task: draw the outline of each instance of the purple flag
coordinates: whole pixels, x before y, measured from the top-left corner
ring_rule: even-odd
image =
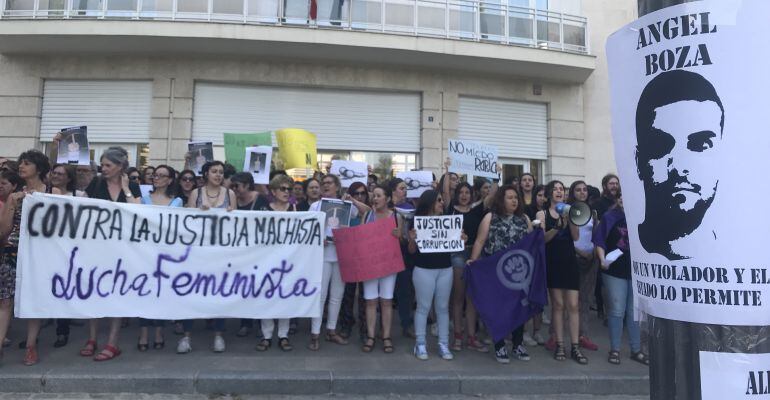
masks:
[[[537,229],[509,247],[490,256],[476,261],[467,267],[464,274],[467,289],[481,318],[496,342],[503,339],[514,330],[525,323],[534,315],[541,313],[547,301],[545,251],[544,235],[541,229]]]

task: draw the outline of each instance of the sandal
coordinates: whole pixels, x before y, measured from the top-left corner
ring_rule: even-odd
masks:
[[[164,348],[165,346],[165,340],[161,341],[158,341],[154,342],[153,347],[156,350],[160,350]]]
[[[137,349],[141,352],[146,352],[149,348],[149,343],[137,343]]]
[[[292,351],[293,347],[290,343],[288,338],[279,338],[278,345],[281,350],[285,352]]]
[[[632,352],[630,358],[634,361],[638,362],[644,365],[649,365],[649,359],[643,352],[639,351],[640,352]]]
[[[556,347],[554,353],[554,359],[558,361],[565,361],[566,359],[566,354],[563,342],[556,342]]]
[[[367,336],[362,347],[362,351],[366,353],[368,353],[372,352],[375,344],[375,338],[373,337]]]
[[[85,345],[79,352],[80,356],[85,357],[92,357],[95,355],[96,347],[97,349],[97,344],[96,340],[88,340]]]
[[[392,343],[392,340],[389,336],[388,338],[384,338],[382,339],[383,343],[383,350],[384,352],[389,354],[394,352],[394,347]]]
[[[37,351],[36,346],[31,346],[26,348],[26,351],[25,356],[23,360],[23,364],[26,366],[30,366],[34,365],[38,363],[39,359]]]
[[[313,351],[317,351],[320,349],[320,345],[319,334],[311,334],[310,337],[310,341],[307,347],[309,350]]]
[[[256,345],[256,350],[262,352],[268,350],[271,346],[272,342],[271,339],[263,339]]]
[[[617,365],[621,363],[620,357],[620,353],[617,351],[610,351],[608,357],[608,361],[609,363]],[[633,356],[632,354],[632,358],[633,360]]]
[[[584,356],[580,350],[579,343],[575,343],[573,344],[572,345],[571,354],[571,358],[581,365],[585,365],[588,364],[588,359]]]
[[[463,336],[460,332],[460,334],[455,333],[454,335],[454,339],[450,350],[458,352],[462,350]]]
[[[111,345],[106,345],[103,350],[94,357],[93,360],[98,362],[111,360],[117,357],[121,354],[121,350],[118,348]]]
[[[347,345],[348,343],[349,342],[334,331],[330,330],[326,333],[325,339],[326,341],[335,343],[341,345]]]

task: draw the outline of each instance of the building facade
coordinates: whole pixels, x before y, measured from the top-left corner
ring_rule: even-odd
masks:
[[[222,132],[269,132],[288,127],[304,128],[318,135],[319,162],[325,163],[335,156],[368,162],[377,168],[402,170],[420,167],[438,172],[445,158],[448,138],[473,139],[498,146],[505,177],[531,171],[541,179],[589,179],[594,185],[603,174],[615,170],[610,132],[608,78],[603,46],[609,34],[636,17],[636,1],[626,0],[448,0],[280,0],[0,0],[0,157],[14,157],[28,148],[44,148],[62,127],[87,125],[94,156],[115,143],[127,148],[135,165],[165,163],[181,168],[189,141],[214,141],[215,155],[223,159]]]

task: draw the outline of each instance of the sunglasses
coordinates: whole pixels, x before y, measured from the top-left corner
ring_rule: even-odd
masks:
[[[193,182],[195,181],[195,177],[184,177],[180,179],[180,180],[184,182]]]
[[[356,191],[355,193],[354,191],[354,196],[364,196],[368,193],[365,191]]]
[[[129,176],[129,180],[139,180],[140,177],[138,176]]]
[[[292,189],[290,187],[282,186],[278,188],[275,189],[283,192],[288,192]]]

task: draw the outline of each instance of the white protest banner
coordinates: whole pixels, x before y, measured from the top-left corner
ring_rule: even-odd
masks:
[[[770,399],[770,354],[754,354],[699,351],[700,372],[701,400],[713,400]]]
[[[448,171],[460,174],[471,174],[475,176],[484,177],[495,179],[500,178],[497,171],[498,161],[498,151],[497,147],[469,140],[455,140],[449,139],[448,144],[448,153],[451,163]]]
[[[422,194],[424,192],[433,188],[433,174],[429,171],[406,171],[404,172],[397,172],[396,177],[404,180],[407,187],[407,198],[419,198]]]
[[[252,212],[175,208],[118,203],[65,196],[35,194],[26,196],[23,202],[22,225],[18,257],[15,315],[22,318],[72,318],[139,317],[152,319],[241,318],[261,319],[268,318],[319,317],[323,251],[323,212]]]
[[[707,324],[761,326],[770,324],[770,262],[765,252],[770,217],[760,209],[770,194],[765,170],[770,136],[764,133],[770,102],[770,81],[767,77],[768,40],[756,30],[767,24],[770,2],[762,0],[705,0],[666,8],[631,23],[610,37],[607,46],[611,88],[613,137],[629,232],[635,305],[642,311],[661,318]],[[747,213],[740,213],[740,205],[747,205]],[[750,204],[760,207],[756,212]]]
[[[57,163],[63,164],[86,165],[90,165],[89,143],[87,137],[87,126],[80,126],[78,127],[65,128],[60,131],[62,137],[58,146],[57,159]]]
[[[272,146],[254,146],[245,148],[245,153],[243,171],[250,172],[252,175],[255,183],[260,184],[268,184],[269,182],[270,168],[272,160]]]
[[[416,241],[420,252],[425,253],[454,252],[464,251],[464,242],[461,237],[462,233],[463,215],[448,215],[446,216],[414,216],[414,225],[417,235]]]
[[[368,170],[368,166],[366,162],[361,162],[342,160],[332,160],[329,172],[330,173],[339,177],[341,185],[344,188],[350,187],[354,182],[360,182],[365,185],[367,184]]]

